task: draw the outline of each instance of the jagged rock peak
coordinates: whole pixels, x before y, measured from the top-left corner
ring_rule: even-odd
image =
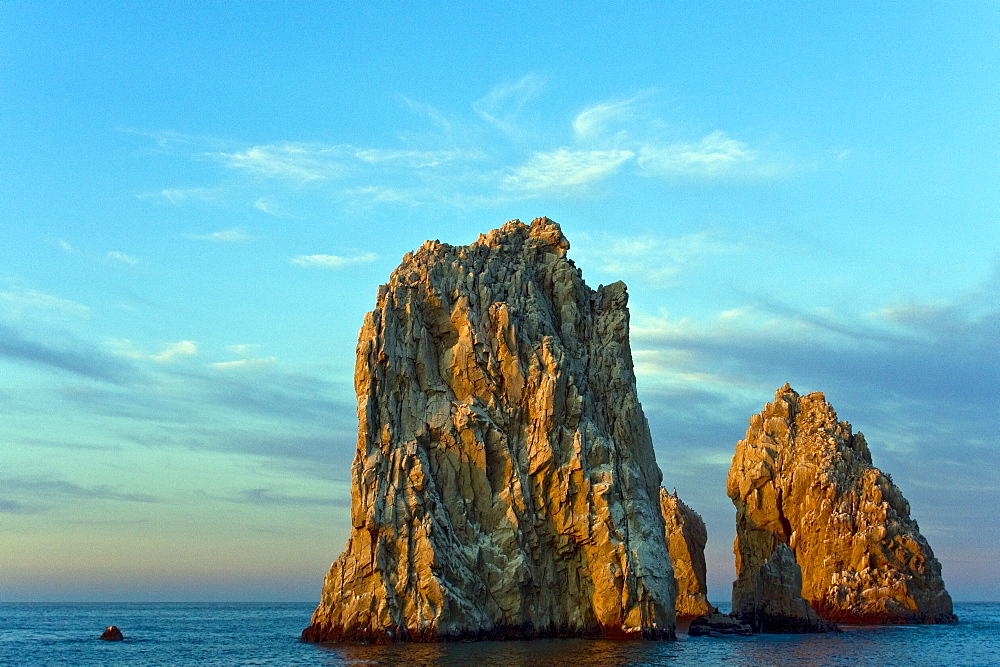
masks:
[[[674,581],[659,504],[660,474],[636,390],[628,337],[627,291],[621,282],[592,291],[566,253],[569,245],[557,224],[541,217],[528,226],[513,220],[465,247],[429,242],[408,255],[379,290],[376,309],[367,315],[359,336],[355,377],[360,431],[352,472],[352,531],[347,545],[325,579],[321,600],[302,639],[309,641],[346,640],[385,641],[567,636],[674,638]]]
[[[941,566],[910,514],[909,504],[889,477],[873,466],[870,451],[862,433],[852,433],[851,424],[840,420],[821,392],[800,396],[786,383],[761,413],[752,417],[744,440],[737,444],[726,489],[737,508],[737,577],[733,590],[733,611],[754,607],[757,574],[781,545],[787,545],[802,573],[801,594],[823,620],[852,624],[897,624],[954,622],[952,603],[941,576]]]
[[[529,227],[518,220],[509,221],[499,228],[486,234],[481,234],[475,243],[493,247],[507,243],[534,239],[550,246],[556,250],[565,253],[570,247],[569,241],[565,238],[558,223],[553,221],[546,217],[542,217],[534,219]]]
[[[661,487],[660,494],[660,507],[665,521],[665,535],[674,571],[677,591],[675,607],[678,620],[690,620],[710,613],[713,608],[708,601],[707,596],[705,549],[707,542],[707,530],[702,517],[679,498],[675,489],[672,494]]]

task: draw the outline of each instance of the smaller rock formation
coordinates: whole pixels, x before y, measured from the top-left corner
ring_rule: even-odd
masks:
[[[726,488],[737,509],[737,535],[735,544],[737,575],[733,590],[733,611],[742,614],[769,608],[782,615],[802,608],[792,597],[797,593],[827,622],[855,624],[953,623],[952,602],[941,577],[941,567],[910,513],[909,505],[890,477],[874,467],[868,445],[861,433],[853,433],[849,423],[838,421],[836,413],[819,391],[801,396],[786,383],[761,413],[752,417],[745,438],[737,444]]]
[[[665,521],[665,533],[677,587],[675,607],[678,622],[688,621],[708,613],[713,609],[707,600],[706,567],[704,552],[707,541],[707,532],[705,524],[700,515],[678,498],[675,491],[672,495],[661,487],[660,492],[660,507]]]
[[[759,633],[798,633],[827,632],[836,629],[835,625],[822,620],[802,596],[802,575],[794,554],[787,544],[781,543],[774,551],[769,559],[759,568],[750,581],[749,594],[741,597],[739,606],[734,606],[733,614]]]
[[[122,632],[117,626],[111,625],[102,634],[99,639],[109,641],[122,641],[124,638]]]
[[[689,636],[699,636],[720,637],[726,635],[753,636],[754,632],[752,628],[731,614],[722,614],[716,608],[709,613],[698,617],[691,621],[688,631]]]

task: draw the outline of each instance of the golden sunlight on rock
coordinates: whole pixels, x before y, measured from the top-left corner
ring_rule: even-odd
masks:
[[[737,577],[733,590],[733,611],[747,622],[780,627],[811,621],[794,599],[796,588],[820,618],[830,622],[854,624],[954,623],[951,599],[943,584],[940,564],[909,513],[909,505],[890,477],[873,466],[867,443],[861,433],[853,434],[849,423],[838,421],[836,413],[819,391],[802,397],[786,384],[760,414],[752,416],[745,438],[737,444],[726,488],[737,509]],[[762,584],[762,580],[790,582],[800,568],[801,586],[787,586],[783,601],[774,600],[776,587]]]
[[[591,291],[566,253],[569,246],[557,223],[540,217],[529,226],[513,220],[465,247],[429,242],[407,256],[378,293],[377,308],[367,315],[359,337],[355,378],[360,431],[353,468],[352,531],[345,551],[332,565],[304,640],[425,641],[447,639],[561,636],[673,638],[675,585],[660,507],[660,473],[636,390],[629,344],[626,286],[620,282]]]
[[[707,600],[706,567],[704,551],[707,541],[707,529],[700,515],[693,510],[677,497],[676,491],[672,494],[661,488],[660,493],[660,506],[664,517],[667,542],[677,586],[677,594],[675,607],[678,620],[690,620],[709,613],[714,609]]]

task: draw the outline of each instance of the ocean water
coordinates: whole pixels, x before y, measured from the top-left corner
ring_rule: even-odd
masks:
[[[308,622],[314,604],[302,603],[265,604],[179,603],[133,604],[0,604],[0,665],[118,665],[134,667],[165,665],[176,667],[223,665],[265,665],[372,666],[376,665],[506,667],[558,665],[671,665],[678,666],[711,665],[751,666],[762,665],[838,666],[887,665],[970,666],[1000,665],[1000,603],[960,603],[955,606],[961,622],[951,626],[855,627],[838,634],[716,638],[679,636],[678,642],[616,642],[585,640],[552,640],[383,646],[302,644],[297,637]],[[106,626],[114,624],[122,629],[125,641],[108,642],[97,639]]]

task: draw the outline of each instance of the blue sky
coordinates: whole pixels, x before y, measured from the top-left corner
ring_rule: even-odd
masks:
[[[945,580],[956,599],[996,599],[999,520],[1000,236],[999,5],[992,2],[860,3],[395,3],[51,3],[3,1],[0,12],[0,339],[0,600],[313,600],[348,534],[349,476],[356,426],[352,378],[357,330],[392,268],[427,238],[461,245],[510,219],[546,215],[561,223],[588,284],[628,283],[639,388],[665,478],[709,523],[710,598],[729,598],[734,510],[724,491],[729,459],[749,420],[786,380],[802,393],[819,389],[869,441],[876,465],[893,475],[944,567]]]

